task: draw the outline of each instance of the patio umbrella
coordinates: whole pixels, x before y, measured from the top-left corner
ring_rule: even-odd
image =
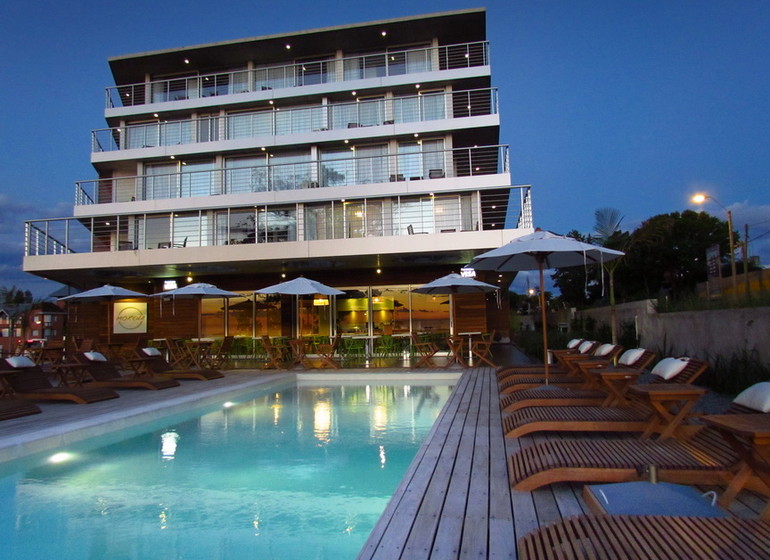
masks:
[[[58,299],[58,301],[71,301],[92,302],[103,301],[112,302],[116,300],[141,297],[144,298],[148,296],[142,293],[130,290],[117,286],[106,284],[102,286]],[[107,339],[108,345],[111,341],[111,330],[112,314],[110,305],[108,305],[107,330]]]
[[[416,293],[449,295],[450,313],[450,332],[454,335],[454,323],[453,319],[454,311],[453,295],[460,293],[485,293],[499,290],[499,287],[479,281],[473,278],[465,277],[456,273],[452,273],[432,281],[418,288],[411,290]]]
[[[193,298],[198,300],[198,338],[201,339],[202,305],[202,300],[205,298],[220,297],[224,298],[235,297],[240,297],[241,294],[224,290],[207,283],[193,283],[182,287],[154,294],[150,297],[158,297],[162,298],[166,297],[179,298]]]
[[[558,235],[547,231],[539,230],[515,239],[503,246],[479,255],[472,260],[468,267],[478,270],[510,271],[539,270],[541,319],[542,323],[546,386],[548,383],[549,371],[547,325],[544,285],[544,269],[559,268],[597,263],[601,264],[623,256],[622,252],[582,242],[572,238]]]
[[[254,291],[255,293],[266,294],[273,294],[294,295],[297,302],[297,334],[299,337],[299,324],[300,324],[298,299],[300,295],[312,295],[317,294],[333,296],[346,294],[345,292],[336,289],[317,281],[300,276],[294,279]],[[330,331],[332,328],[330,321]],[[334,334],[330,332],[330,335]]]

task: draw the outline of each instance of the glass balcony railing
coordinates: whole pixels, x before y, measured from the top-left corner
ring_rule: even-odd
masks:
[[[369,98],[347,103],[293,107],[279,107],[274,105],[267,109],[220,116],[137,124],[92,131],[92,152],[96,153],[122,150],[172,146],[267,136],[275,136],[322,131],[448,119],[498,114],[497,89],[491,88],[450,92],[430,91],[415,95],[386,98]]]
[[[336,58],[199,75],[195,75],[106,87],[106,108],[124,107],[228,95],[235,95],[259,91],[404,75],[441,70],[449,70],[489,65],[489,46],[487,42],[474,42],[436,47],[416,48],[380,52],[350,57]]]
[[[231,167],[181,172],[80,181],[76,185],[76,205],[81,205],[184,198],[229,194],[268,192],[348,186],[354,185],[489,175],[508,172],[508,147],[500,145],[427,151],[429,142],[417,141],[399,145],[399,153],[391,154],[367,155],[385,148],[367,147],[323,154],[319,160],[310,160],[300,155],[283,156],[265,151],[257,158],[265,163],[258,165],[243,165],[240,161],[253,162],[255,158],[234,160]]]
[[[122,215],[106,215],[76,218],[57,218],[27,221],[25,225],[25,256],[31,256],[176,248],[182,249],[209,246],[289,242],[430,234],[459,234],[476,231],[532,227],[532,211],[529,185],[476,191],[321,201],[317,202],[231,207]],[[250,252],[249,258],[255,258],[256,253]]]

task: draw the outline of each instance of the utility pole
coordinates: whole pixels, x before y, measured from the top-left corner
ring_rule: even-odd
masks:
[[[745,224],[745,228],[744,239],[742,244],[744,265],[744,275],[745,297],[748,298],[750,297],[750,293],[749,264],[749,249],[748,245],[749,235],[749,228],[748,224]]]

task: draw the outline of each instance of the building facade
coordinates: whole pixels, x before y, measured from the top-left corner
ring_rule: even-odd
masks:
[[[99,177],[77,182],[73,218],[27,221],[25,271],[84,289],[108,282],[150,293],[162,290],[164,282],[202,281],[245,293],[301,274],[350,292],[327,317],[332,329],[372,334],[430,327],[431,318],[419,319],[419,310],[430,306],[413,303],[410,288],[460,268],[478,254],[532,231],[530,187],[511,185],[508,147],[499,143],[498,93],[492,86],[484,9],[432,14],[115,57],[109,61],[116,85],[106,88],[105,128],[92,131],[91,161]],[[265,309],[252,309],[251,331],[281,322],[280,306],[261,301]],[[308,329],[324,331],[323,321],[310,312]],[[232,332],[240,322],[230,317],[225,328]],[[255,311],[265,311],[264,325],[259,326]],[[437,328],[449,313],[439,308]],[[506,288],[511,278],[493,278]]]

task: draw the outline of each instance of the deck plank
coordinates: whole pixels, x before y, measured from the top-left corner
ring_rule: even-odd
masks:
[[[503,434],[499,404],[499,392],[494,371],[490,368],[475,368],[466,370],[437,422],[359,555],[359,559],[393,559],[516,558],[513,505],[505,458],[509,451]]]
[[[413,523],[414,517],[422,502],[425,488],[436,466],[445,442],[451,431],[452,424],[459,421],[460,410],[469,380],[465,375],[459,381],[409,468],[359,554],[358,558],[396,558],[400,556]],[[402,538],[393,538],[399,534]]]

